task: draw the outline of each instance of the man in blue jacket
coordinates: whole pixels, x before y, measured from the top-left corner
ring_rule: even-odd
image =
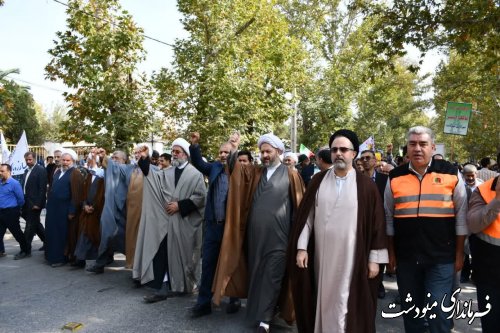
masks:
[[[203,160],[200,146],[198,144],[200,137],[199,133],[196,132],[191,134],[191,139],[190,154],[192,165],[196,167],[202,174],[208,177],[209,184],[205,214],[205,222],[203,242],[203,251],[202,274],[197,303],[191,310],[191,316],[195,318],[211,314],[211,303],[213,294],[211,290],[223,235],[225,219],[227,197],[229,186],[229,176],[228,161],[231,153],[236,152],[239,144],[239,134],[233,134],[228,142],[221,144],[219,151],[218,160],[212,163],[208,163]],[[234,313],[238,311],[241,305],[239,298],[231,298],[229,304],[226,309],[226,313]]]

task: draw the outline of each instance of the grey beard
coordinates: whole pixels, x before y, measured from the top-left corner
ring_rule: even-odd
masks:
[[[347,168],[347,164],[344,162],[346,161],[338,160],[334,162],[334,166],[336,169],[345,170]]]
[[[179,158],[175,159],[172,159],[172,163],[171,161],[172,166],[177,167],[178,167],[183,164],[188,160],[186,159]]]
[[[68,170],[68,169],[72,167],[72,165],[68,166],[66,166],[66,167],[61,165],[61,167],[60,167],[63,173],[64,172]]]

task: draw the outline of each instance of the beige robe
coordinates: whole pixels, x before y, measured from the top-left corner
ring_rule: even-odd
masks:
[[[133,266],[137,237],[141,217],[143,193],[143,173],[137,165],[133,170],[130,179],[127,196],[127,214],[125,251],[126,259],[126,268],[132,268]]]
[[[310,212],[307,222],[299,238],[297,249],[307,249],[310,232],[314,231],[315,243],[314,270],[317,289],[317,299],[314,332],[346,332],[346,317],[348,310],[349,293],[356,254],[355,250],[358,220],[358,205],[356,175],[354,168],[344,177],[337,177],[332,168],[324,178],[318,190],[314,207]],[[374,257],[379,255],[379,251],[371,251],[370,260],[380,261]]]

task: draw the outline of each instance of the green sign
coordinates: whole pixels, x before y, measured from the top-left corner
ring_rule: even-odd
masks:
[[[466,103],[448,102],[447,104],[445,124],[444,125],[444,133],[448,134],[463,135],[463,136],[467,135],[469,121],[472,113],[472,103]]]

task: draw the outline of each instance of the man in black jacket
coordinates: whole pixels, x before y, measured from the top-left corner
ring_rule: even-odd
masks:
[[[22,178],[21,185],[22,186],[25,199],[24,205],[22,209],[22,217],[26,220],[25,235],[29,254],[31,251],[31,245],[34,235],[37,234],[41,241],[45,243],[45,231],[43,226],[40,221],[41,210],[45,207],[47,187],[47,174],[45,168],[37,164],[36,163],[36,154],[33,152],[27,152],[24,156],[27,167]]]

